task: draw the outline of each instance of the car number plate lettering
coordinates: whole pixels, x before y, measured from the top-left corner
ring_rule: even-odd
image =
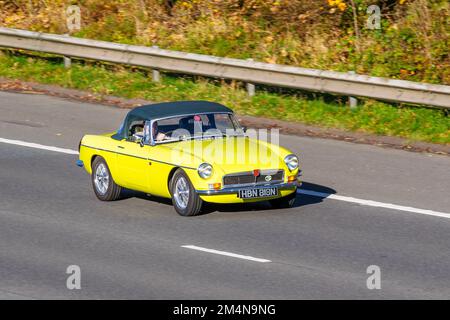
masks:
[[[271,188],[254,188],[239,190],[238,193],[238,197],[243,199],[256,198],[260,198],[278,196],[278,190],[275,186]]]

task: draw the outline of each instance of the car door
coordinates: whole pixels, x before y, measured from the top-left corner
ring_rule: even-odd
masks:
[[[149,162],[148,158],[149,146],[147,145],[141,146],[140,143],[128,140],[121,140],[117,146],[117,166],[123,181],[123,187],[144,192],[149,192]]]

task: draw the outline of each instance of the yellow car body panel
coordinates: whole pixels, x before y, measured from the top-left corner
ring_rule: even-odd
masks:
[[[223,189],[223,175],[258,170],[284,170],[284,183],[288,183],[288,177],[294,176],[297,183],[298,168],[290,172],[283,159],[292,152],[284,148],[262,141],[245,137],[233,137],[198,139],[142,146],[139,143],[125,140],[116,140],[111,137],[113,133],[101,135],[85,135],[80,143],[80,153],[79,157],[88,173],[92,173],[91,165],[94,158],[99,155],[105,159],[115,183],[125,188],[139,191],[162,197],[170,198],[169,182],[174,171],[179,168],[184,170],[195,190],[206,192],[211,191],[210,184],[221,183]],[[210,195],[202,193],[200,196],[203,201],[218,203],[237,203],[267,200],[272,198],[239,199],[237,193]],[[198,166],[205,162],[211,164],[213,168],[213,172],[210,178],[206,179],[201,178],[197,171]],[[296,190],[296,184],[279,191],[277,198],[288,195]]]

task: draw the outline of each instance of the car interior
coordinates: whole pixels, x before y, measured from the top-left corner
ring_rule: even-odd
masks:
[[[135,123],[130,126],[129,135],[130,140],[137,141],[135,140],[139,140],[143,138],[143,131],[144,125],[143,121],[139,121],[138,123]]]
[[[158,132],[162,133],[167,134],[167,138],[170,138],[172,132],[178,129],[183,129],[188,131],[192,136],[196,130],[203,132],[212,128],[215,127],[214,122],[214,118],[211,119],[208,115],[191,115],[184,117],[180,118],[168,119],[158,121]],[[144,121],[139,120],[131,123],[130,128],[128,134],[128,140],[133,141],[138,141],[142,139],[144,135]]]

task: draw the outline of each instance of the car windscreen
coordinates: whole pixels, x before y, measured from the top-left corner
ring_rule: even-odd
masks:
[[[165,141],[178,140],[201,137],[220,137],[232,135],[242,135],[243,131],[237,120],[236,120],[232,114],[226,113],[213,113],[209,114],[197,114],[173,117],[154,121],[152,130],[153,138],[156,143]]]

